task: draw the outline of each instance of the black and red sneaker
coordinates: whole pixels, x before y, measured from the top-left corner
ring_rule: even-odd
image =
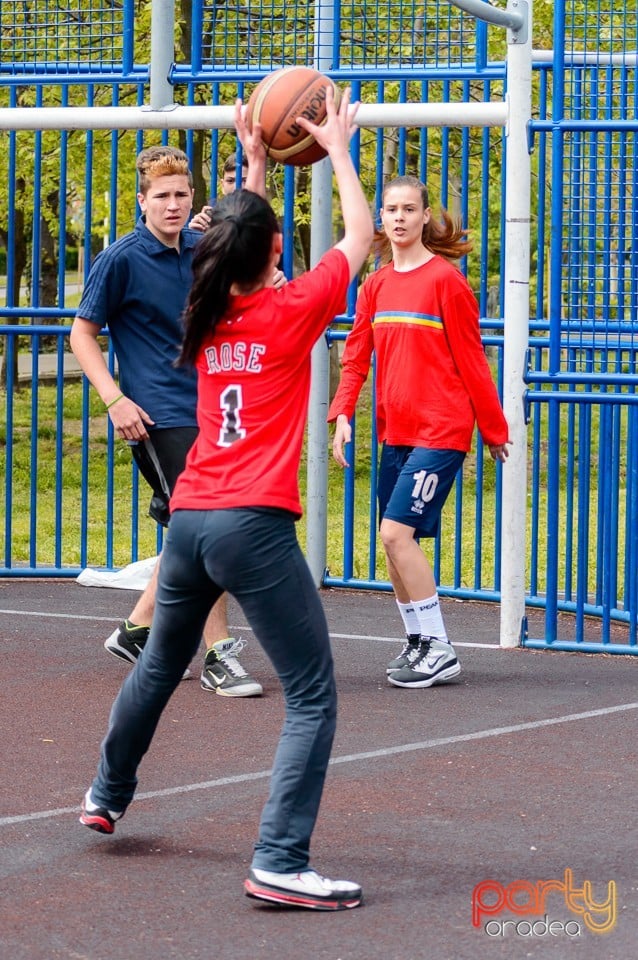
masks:
[[[95,831],[106,834],[114,834],[115,822],[123,816],[123,812],[118,813],[98,806],[92,802],[89,789],[84,798],[82,804],[81,814],[79,819],[82,824]]]

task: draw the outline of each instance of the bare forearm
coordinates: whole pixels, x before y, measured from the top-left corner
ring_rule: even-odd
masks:
[[[70,338],[71,348],[83,371],[106,405],[120,392],[118,386],[108,369],[98,341],[94,336],[75,321]]]
[[[344,251],[363,261],[369,251],[373,237],[373,227],[369,204],[363,192],[360,181],[348,152],[344,151],[331,158],[339,193],[344,224],[344,239],[337,245],[348,249]],[[358,267],[353,271],[353,275],[358,271]]]
[[[266,166],[265,157],[249,157],[248,158],[249,163],[246,184],[246,189],[250,190],[266,198]]]

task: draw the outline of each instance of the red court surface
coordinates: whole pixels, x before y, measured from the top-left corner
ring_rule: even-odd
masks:
[[[4,960],[200,960],[464,960],[577,957],[581,960],[625,960],[636,955],[638,900],[636,738],[638,662],[633,657],[499,650],[497,607],[444,600],[445,620],[463,667],[459,679],[425,691],[394,688],[385,681],[385,664],[398,651],[398,615],[391,595],[336,590],[322,592],[332,635],[340,700],[338,729],[328,781],[313,844],[313,865],[328,876],[355,879],[363,885],[365,906],[352,911],[324,913],[278,908],[245,898],[243,888],[283,711],[278,681],[236,606],[231,604],[230,624],[249,641],[241,662],[265,685],[263,698],[233,701],[202,691],[196,677],[183,682],[168,707],[140,772],[139,794],[111,838],[99,835],[78,824],[79,802],[93,775],[111,704],[127,668],[104,651],[101,643],[137,597],[128,591],[82,587],[75,582],[0,580],[0,645],[3,665],[0,776],[0,957]],[[542,630],[542,616],[532,613],[536,637]]]

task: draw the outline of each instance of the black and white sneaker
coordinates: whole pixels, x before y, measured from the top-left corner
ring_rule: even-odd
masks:
[[[85,795],[82,804],[81,812],[79,820],[82,824],[95,831],[106,834],[113,834],[115,826],[115,822],[123,816],[123,812],[115,812],[99,806],[92,801],[90,790]]]
[[[227,697],[243,697],[260,696],[263,692],[262,686],[249,675],[236,657],[245,646],[245,640],[229,638],[225,640],[215,642],[207,652],[200,680],[202,688]]]
[[[460,667],[454,649],[451,644],[431,637],[425,637],[420,639],[418,655],[407,665],[398,670],[388,674],[387,679],[391,684],[402,687],[424,688],[454,678],[460,674]]]
[[[125,619],[104,643],[105,649],[113,655],[123,660],[134,664],[139,656],[149,636],[150,626],[135,626]]]
[[[409,635],[398,657],[388,663],[385,673],[389,674],[411,664],[419,655],[421,638],[419,634]]]
[[[149,636],[150,627],[133,625],[126,619],[118,627],[107,639],[103,644],[106,650],[118,658],[132,664],[136,662]],[[190,677],[190,671],[187,667],[181,679]]]
[[[360,906],[362,902],[362,890],[358,884],[348,881],[336,881],[323,877],[313,870],[307,870],[297,873],[278,873],[251,868],[248,879],[243,883],[247,896],[286,906],[328,911],[350,909]]]

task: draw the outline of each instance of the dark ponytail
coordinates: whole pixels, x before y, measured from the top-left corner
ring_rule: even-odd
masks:
[[[258,194],[245,190],[237,190],[221,199],[212,210],[211,225],[197,244],[192,262],[193,282],[183,315],[184,335],[179,361],[181,365],[194,364],[204,340],[214,329],[227,310],[230,291],[233,284],[249,288],[262,277],[270,261],[273,236],[279,232],[279,224],[270,204]]]

